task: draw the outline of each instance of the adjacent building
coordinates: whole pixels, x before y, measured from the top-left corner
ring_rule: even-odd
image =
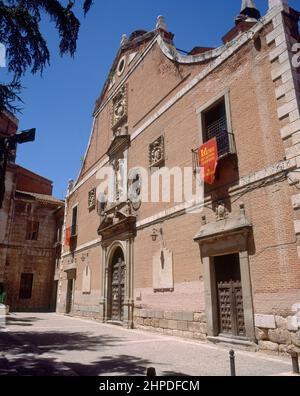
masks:
[[[5,178],[5,192],[3,206],[0,210],[0,282],[4,287],[6,294],[6,303],[12,311],[44,311],[55,310],[56,298],[56,291],[53,279],[60,252],[61,234],[58,230],[62,228],[64,213],[64,202],[53,197],[52,192],[53,186],[51,181],[20,166],[15,163],[16,152],[11,152]],[[16,133],[18,126],[18,120],[11,114],[5,111],[0,118],[0,137],[6,137]]]
[[[96,103],[92,132],[80,175],[74,183],[70,183],[65,216],[63,256],[60,265],[58,288],[58,312],[91,317],[102,321],[150,329],[166,334],[205,340],[238,343],[283,351],[290,347],[300,347],[298,312],[300,300],[300,197],[299,193],[300,91],[300,71],[293,45],[300,40],[298,28],[299,13],[288,6],[287,1],[270,0],[267,15],[261,16],[253,1],[243,1],[241,10],[232,29],[223,36],[223,45],[218,48],[209,48],[199,45],[188,53],[176,49],[173,34],[169,32],[163,17],[159,17],[156,28],[149,32],[140,30],[122,38],[121,45],[101,94]],[[217,169],[213,167],[202,191],[190,199],[180,193],[179,184],[186,193],[185,185],[197,186],[200,149],[209,149],[217,142]],[[107,186],[113,186],[112,200],[101,190],[107,170],[111,170]],[[158,199],[152,191],[156,175],[161,189]],[[170,181],[163,174],[171,170]]]

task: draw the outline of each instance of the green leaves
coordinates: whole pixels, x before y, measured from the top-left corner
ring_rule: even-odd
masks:
[[[20,108],[14,103],[18,102],[22,102],[23,103],[19,95],[22,87],[20,81],[19,81],[15,79],[9,84],[0,84],[0,114],[5,109],[13,113],[21,112],[21,108]]]
[[[11,101],[20,99],[18,95],[21,87],[17,87],[16,83],[25,72],[29,70],[34,74],[38,72],[42,73],[45,67],[50,64],[50,54],[47,45],[47,43],[40,30],[40,20],[43,13],[48,15],[58,31],[60,39],[59,46],[61,56],[67,54],[74,56],[77,47],[77,43],[80,26],[80,22],[73,11],[75,1],[43,0],[0,0],[0,42],[6,46],[8,71],[12,73],[14,77],[13,83],[6,85],[1,85],[0,94],[0,112],[5,108],[15,109]],[[85,16],[93,4],[93,0],[83,0],[83,9]]]

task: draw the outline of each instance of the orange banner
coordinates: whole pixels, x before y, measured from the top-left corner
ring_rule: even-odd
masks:
[[[71,227],[70,227],[66,229],[66,246],[70,246],[71,244]]]
[[[204,182],[211,185],[215,182],[216,171],[218,162],[218,147],[216,138],[210,140],[200,147],[198,152],[199,164],[200,167],[203,168],[203,176]]]

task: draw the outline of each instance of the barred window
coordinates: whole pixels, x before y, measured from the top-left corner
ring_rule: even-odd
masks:
[[[39,223],[40,222],[36,221],[29,220],[27,223],[26,236],[26,240],[36,241],[38,240],[39,230]]]
[[[208,141],[214,138],[217,140],[219,157],[228,154],[230,151],[229,138],[227,121],[225,101],[224,99],[217,103],[211,108],[203,113],[204,135],[204,141]]]

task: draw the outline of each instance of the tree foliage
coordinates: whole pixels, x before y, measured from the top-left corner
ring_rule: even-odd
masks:
[[[43,35],[40,28],[41,16],[48,15],[55,26],[59,34],[59,48],[61,56],[68,54],[74,57],[80,26],[80,22],[75,14],[74,9],[76,0],[68,0],[64,1],[58,0],[0,0],[0,43],[5,44],[8,71],[13,74],[13,81],[9,84],[0,84],[0,112],[5,108],[13,112],[19,111],[15,104],[15,100],[20,100],[19,95],[21,87],[20,83],[20,79],[28,69],[34,74],[38,72],[42,73],[45,67],[50,64],[50,55],[46,40]],[[85,15],[92,5],[93,0],[81,0],[84,13]]]

